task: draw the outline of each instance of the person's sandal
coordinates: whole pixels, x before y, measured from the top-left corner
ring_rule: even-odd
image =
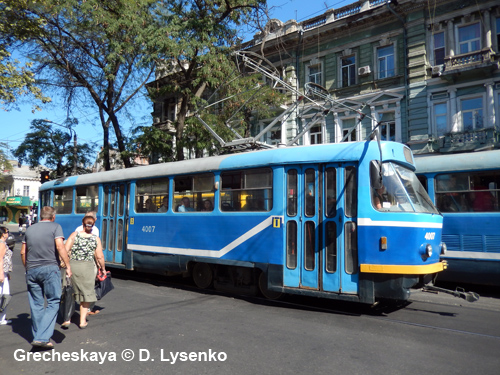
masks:
[[[72,322],[64,322],[61,324],[61,328],[66,329],[68,329],[71,323]]]

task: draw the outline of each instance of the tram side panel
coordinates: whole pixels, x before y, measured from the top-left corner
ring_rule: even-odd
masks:
[[[192,261],[219,264],[230,264],[253,268],[256,263],[265,264],[282,264],[282,254],[278,249],[282,249],[282,238],[281,227],[273,227],[272,215],[232,214],[175,213],[162,216],[157,214],[151,215],[138,215],[131,217],[128,236],[128,251],[133,251],[133,259],[134,269],[153,271],[157,269],[161,274],[166,271],[177,272],[184,272],[188,270],[188,263]]]

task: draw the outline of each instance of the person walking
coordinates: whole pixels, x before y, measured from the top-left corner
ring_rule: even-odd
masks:
[[[66,249],[70,254],[70,264],[74,271],[71,278],[74,289],[75,301],[80,303],[80,324],[79,326],[82,330],[88,326],[87,319],[87,314],[91,303],[97,301],[94,287],[95,283],[95,276],[94,265],[96,261],[100,269],[104,274],[106,273],[104,257],[102,250],[102,246],[99,237],[91,233],[95,223],[95,218],[91,215],[87,214],[82,220],[84,230],[72,233],[66,242]]]
[[[72,275],[69,259],[64,244],[64,236],[61,226],[55,222],[56,212],[53,207],[46,206],[41,209],[39,222],[27,229],[22,243],[21,258],[26,270],[26,278],[31,314],[33,340],[31,346],[53,349],[54,345],[50,340],[53,334],[59,307],[62,289],[61,284],[61,274],[59,264],[59,256],[67,266],[66,273],[68,277]]]
[[[0,229],[0,325],[10,325],[13,321],[6,319],[6,309],[11,297],[10,292],[9,280],[10,278],[10,272],[12,272],[12,250],[8,247],[6,242],[9,235],[8,229],[2,226]]]

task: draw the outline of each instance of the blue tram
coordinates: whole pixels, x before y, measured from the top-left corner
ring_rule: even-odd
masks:
[[[282,293],[302,294],[371,304],[380,299],[407,300],[411,287],[443,270],[446,262],[440,262],[442,218],[413,172],[415,168],[411,150],[398,142],[362,142],[281,148],[168,163],[63,178],[42,184],[40,196],[41,205],[53,205],[57,211],[57,219],[67,236],[80,224],[85,211],[96,211],[107,266],[165,274],[181,273],[192,276],[197,287],[259,291],[269,298],[276,298]]]
[[[443,238],[449,250],[443,257],[449,264],[447,271],[439,275],[439,280],[454,282],[460,282],[484,285],[500,286],[500,210],[499,206],[500,184],[500,150],[486,151],[460,154],[416,157],[417,175],[428,191],[431,198],[444,217]]]

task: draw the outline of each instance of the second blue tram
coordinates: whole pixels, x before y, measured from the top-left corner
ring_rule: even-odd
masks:
[[[416,157],[417,174],[427,189],[431,198],[444,217],[443,240],[447,245],[448,251],[443,257],[449,264],[447,271],[439,275],[438,280],[486,285],[500,286],[500,210],[499,206],[500,184],[500,150],[487,151],[448,155],[428,156]]]
[[[107,266],[165,274],[182,273],[191,275],[198,287],[259,289],[269,299],[283,293],[302,294],[371,304],[380,299],[407,300],[411,287],[443,270],[446,264],[440,260],[442,219],[415,175],[413,156],[409,148],[397,142],[363,142],[291,147],[167,163],[63,178],[46,183],[41,188],[41,204],[55,206],[58,220],[67,236],[80,224],[85,211],[96,211]]]

